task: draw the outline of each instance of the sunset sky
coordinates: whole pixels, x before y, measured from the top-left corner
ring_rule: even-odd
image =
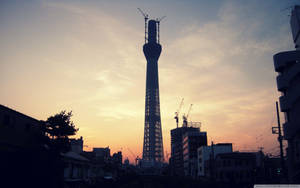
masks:
[[[41,120],[46,120],[49,116],[64,110],[73,110],[73,121],[79,129],[76,137],[84,136],[85,150],[90,150],[94,147],[110,147],[113,153],[121,149],[125,158],[133,159],[128,148],[141,157],[142,151],[144,123],[146,62],[142,49],[144,41],[144,19],[137,9],[139,7],[153,18],[167,16],[161,23],[161,43],[163,48],[159,62],[160,99],[164,148],[166,153],[170,153],[170,130],[176,127],[174,113],[178,107],[182,97],[186,99],[182,112],[187,112],[189,105],[194,104],[189,120],[202,122],[202,130],[207,132],[209,142],[232,142],[235,150],[257,150],[261,145],[267,153],[279,154],[277,138],[271,134],[271,127],[276,125],[275,102],[280,94],[276,88],[276,75],[273,65],[273,55],[278,52],[293,49],[293,45],[289,22],[290,7],[298,1],[269,0],[265,1],[257,0],[241,1],[200,0],[188,1],[173,0],[159,1],[128,0],[110,1],[93,1],[87,0],[61,1],[32,0],[24,1],[0,0],[0,104]]]

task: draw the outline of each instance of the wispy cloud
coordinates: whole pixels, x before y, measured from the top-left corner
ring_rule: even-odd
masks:
[[[0,86],[6,90],[0,94],[3,103],[9,106],[19,105],[17,109],[25,113],[35,114],[42,119],[62,109],[72,109],[74,113],[74,121],[80,128],[79,134],[86,138],[89,145],[98,146],[110,146],[115,149],[122,147],[136,148],[136,153],[141,153],[143,132],[146,63],[142,50],[143,40],[143,20],[136,12],[136,19],[129,21],[121,17],[130,14],[121,12],[114,3],[107,10],[96,2],[41,1],[39,4],[21,9],[10,14],[10,22],[4,22],[0,37],[4,42],[0,45],[1,53],[1,73]],[[160,93],[164,146],[167,151],[170,147],[170,129],[175,128],[174,112],[177,108],[182,97],[187,101],[182,112],[186,112],[190,102],[194,104],[191,114],[191,120],[203,122],[202,129],[208,131],[208,137],[216,141],[234,142],[237,148],[242,148],[246,145],[256,147],[257,132],[263,133],[265,137],[259,144],[271,148],[275,140],[270,131],[270,121],[274,115],[274,103],[278,95],[275,86],[275,74],[271,57],[279,51],[292,49],[292,43],[287,19],[283,17],[274,3],[257,1],[224,1],[214,8],[214,16],[206,19],[196,17],[195,12],[182,12],[179,16],[168,10],[171,15],[162,26],[161,40],[163,49],[159,62]],[[205,2],[196,11],[205,12]],[[183,5],[174,3],[173,8],[181,9]],[[185,10],[194,10],[197,6],[191,7],[185,6]],[[176,22],[192,18],[190,22]],[[135,23],[140,23],[140,27],[136,27]],[[107,135],[115,135],[109,139]],[[135,7],[131,10],[136,11]]]

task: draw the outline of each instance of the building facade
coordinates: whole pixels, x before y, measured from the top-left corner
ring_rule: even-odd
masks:
[[[207,136],[206,132],[186,132],[183,136],[183,157],[184,175],[187,176],[196,177],[198,173],[197,152],[198,148],[202,146],[207,146]]]
[[[184,176],[183,156],[183,135],[187,132],[200,132],[200,128],[196,127],[180,127],[171,130],[171,150],[170,165],[172,170],[172,174],[178,176]]]
[[[95,157],[98,161],[107,162],[109,161],[111,156],[110,155],[110,148],[108,147],[104,148],[93,148],[93,153]]]
[[[214,176],[215,180],[219,182],[240,183],[255,183],[256,179],[259,175],[260,170],[263,164],[263,156],[262,152],[234,152],[230,153],[222,153],[217,155],[215,160],[214,161]]]
[[[300,120],[299,116],[300,112],[300,54],[300,42],[300,6],[295,6],[292,11],[291,20],[290,24],[291,24],[292,35],[296,50],[292,51],[288,51],[282,52],[275,54],[273,58],[274,62],[275,71],[278,72],[277,81],[277,85],[278,91],[280,91],[282,95],[279,99],[280,103],[280,108],[283,113],[284,111],[285,118],[285,122],[283,125],[284,137],[288,142],[287,156],[288,160],[288,175],[290,182],[300,182]]]
[[[111,158],[113,163],[117,165],[122,166],[122,152],[120,151],[115,153],[114,153]]]
[[[202,146],[198,148],[198,161],[197,159],[198,165],[198,176],[210,176],[207,174],[205,174],[205,162],[209,160],[213,157],[213,158],[217,157],[215,156],[222,153],[230,153],[233,151],[232,148],[232,143],[220,143],[210,146]]]
[[[42,128],[42,122],[38,120],[14,110],[0,104],[0,145],[1,151],[15,151],[32,149],[37,147],[41,144],[43,139],[45,138],[45,134]]]
[[[72,151],[79,154],[83,152],[83,138],[81,137],[78,139],[70,139],[71,151]]]

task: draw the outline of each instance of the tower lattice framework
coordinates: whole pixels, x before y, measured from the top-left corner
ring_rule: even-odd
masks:
[[[161,53],[162,48],[158,41],[159,41],[158,36],[159,22],[155,20],[149,20],[147,24],[148,24],[148,37],[143,47],[143,51],[145,56],[147,60],[146,83],[145,111],[144,137],[143,148],[143,160],[151,162],[163,162],[164,158],[162,132],[161,124],[160,107],[159,90],[158,67],[158,60]]]

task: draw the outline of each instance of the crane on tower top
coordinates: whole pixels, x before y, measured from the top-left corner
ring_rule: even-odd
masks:
[[[191,104],[189,108],[188,113],[187,112],[186,118],[188,118],[190,113],[192,109],[193,104]]]
[[[179,118],[179,114],[184,102],[184,98],[183,97],[179,106],[179,107],[175,113],[175,115],[174,119],[176,119],[176,124],[178,129]]]
[[[191,111],[192,107],[193,104],[191,104],[188,111],[187,115],[184,114],[183,117],[183,126],[186,127],[187,127],[188,123],[188,118]]]
[[[147,42],[147,20],[149,19],[149,15],[144,13],[140,8],[137,8],[142,15],[144,16],[145,24],[145,45]]]

